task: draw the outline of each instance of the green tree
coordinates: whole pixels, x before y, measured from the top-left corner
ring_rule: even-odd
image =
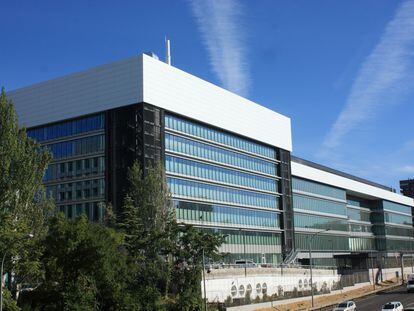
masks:
[[[42,256],[44,275],[38,288],[26,295],[22,301],[22,305],[29,306],[33,310],[116,310],[135,309],[130,303],[126,287],[128,277],[126,254],[123,248],[123,235],[103,225],[89,222],[85,214],[73,221],[67,220],[61,212],[50,219],[49,232],[44,241],[44,252]]]
[[[158,163],[148,169],[147,173],[143,174],[139,164],[135,163],[129,171],[128,178],[130,187],[124,202],[120,225],[126,236],[126,246],[129,255],[131,273],[133,274],[132,281],[130,285],[131,291],[142,310],[196,310],[201,308],[201,287],[202,257],[203,249],[206,257],[214,258],[218,256],[218,247],[224,242],[224,237],[219,235],[211,234],[188,225],[181,225],[177,224],[170,194],[166,182],[165,171],[162,165]]]
[[[42,179],[50,158],[50,154],[38,144],[27,136],[25,129],[18,126],[18,119],[13,104],[9,101],[3,87],[0,97],[0,227],[0,258],[7,252],[5,264],[7,272],[13,271],[17,272],[18,282],[24,282],[37,276],[41,273],[39,259],[41,252],[38,242],[45,233],[45,218],[50,205],[44,194]],[[16,283],[11,283],[9,278],[9,288],[14,293]],[[34,234],[34,239],[30,240],[25,238],[30,233]],[[19,259],[11,262],[11,257]]]
[[[171,310],[189,311],[202,309],[201,288],[203,261],[203,251],[205,258],[212,258],[214,261],[220,259],[219,248],[224,242],[225,236],[211,233],[195,228],[190,225],[178,225],[174,228],[176,241],[175,246],[173,250],[174,266],[171,283],[171,291],[175,298],[175,305],[170,307]]]
[[[148,168],[145,177],[139,165],[136,161],[128,171],[129,190],[124,203],[119,226],[125,234],[126,247],[128,251],[133,282],[129,285],[142,310],[160,310],[165,309],[164,299],[167,294],[171,268],[169,257],[171,246],[170,232],[174,222],[174,217],[169,192],[165,180],[164,169],[160,163]]]

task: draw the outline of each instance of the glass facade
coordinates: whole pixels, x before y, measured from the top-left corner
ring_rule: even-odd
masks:
[[[338,202],[321,199],[317,198],[309,197],[297,194],[294,194],[293,201],[295,209],[299,209],[311,211],[331,214],[344,215],[344,217],[347,213],[345,204],[338,203]]]
[[[372,233],[372,227],[371,225],[355,224],[350,224],[350,231],[353,232],[359,232]]]
[[[165,125],[166,129],[170,129],[176,131],[207,140],[241,150],[273,159],[276,159],[276,150],[261,144],[255,143],[231,134],[209,127],[171,115],[165,115]]]
[[[100,153],[104,152],[105,148],[105,142],[104,135],[98,135],[94,136],[88,137],[67,141],[45,145],[45,147],[49,149],[52,155],[54,160],[71,157],[88,155],[89,154]]]
[[[412,217],[388,212],[384,212],[384,218],[385,222],[390,223],[406,225],[408,225],[412,226]]]
[[[341,236],[330,234],[324,235],[318,235],[313,237],[312,245],[312,249],[315,251],[319,250],[320,251],[345,251],[349,250],[349,242],[347,236]],[[310,235],[308,234],[296,232],[295,235],[295,240],[297,249],[307,251],[309,248],[310,238],[309,240]]]
[[[344,190],[330,186],[307,180],[295,177],[292,177],[292,185],[293,189],[309,193],[314,194],[325,196],[342,200],[345,200],[346,196],[346,192]]]
[[[214,228],[204,229],[208,231],[222,234],[226,236],[226,243],[221,246],[220,251],[225,254],[224,261],[227,263],[234,263],[235,260],[247,258],[247,259],[257,263],[272,263],[276,264],[281,262],[281,256],[280,252],[282,240],[281,237],[281,233],[275,232],[256,231],[244,230],[237,230]],[[246,254],[244,251],[244,247],[246,247]]]
[[[228,259],[230,264],[232,260],[243,258],[244,254],[243,244],[247,245],[246,256],[255,262],[259,263],[264,261],[274,263],[280,262],[281,244],[281,203],[279,167],[278,150],[223,131],[218,129],[172,115],[166,113],[165,118],[165,164],[167,176],[167,182],[173,198],[178,221],[189,222],[201,227],[217,228],[211,229],[228,235],[226,242],[222,247],[223,252],[230,253]]]
[[[386,226],[385,229],[385,234],[388,235],[399,236],[410,237],[414,237],[414,235],[413,228],[399,227]]]
[[[347,220],[330,217],[326,217],[314,215],[295,213],[295,228],[300,228],[321,229],[325,229],[343,231],[348,231],[348,224]]]
[[[58,211],[63,211],[68,218],[74,218],[84,213],[93,221],[103,220],[104,210],[103,204],[106,198],[105,187],[105,135],[104,131],[105,125],[105,118],[103,113],[74,120],[60,122],[55,124],[27,130],[28,136],[40,142],[44,148],[48,148],[52,155],[53,159],[46,171],[43,180],[45,184],[47,195],[54,199]]]
[[[349,237],[349,247],[350,251],[366,251],[375,250],[375,241],[374,237]]]
[[[397,212],[405,213],[411,215],[411,208],[412,207],[400,204],[399,204],[392,202],[387,201],[383,201],[383,209]]]
[[[159,116],[164,116],[165,134],[158,129],[160,138],[164,138],[167,183],[172,194],[177,221],[192,223],[200,227],[228,235],[226,243],[221,251],[229,253],[228,262],[246,257],[256,262],[280,263],[284,234],[285,219],[283,183],[291,176],[283,177],[283,151],[216,128],[166,113]],[[292,177],[292,200],[294,212],[293,225],[296,231],[294,238],[297,250],[308,250],[310,230],[330,230],[314,237],[313,246],[314,251],[327,252],[360,252],[378,250],[398,251],[411,248],[414,232],[410,206],[387,201],[365,199],[347,195],[344,189],[297,177]],[[106,199],[106,157],[105,113],[93,115],[27,130],[28,135],[39,142],[53,154],[53,160],[43,177],[47,193],[56,203],[58,209],[71,219],[85,213],[91,220],[100,221],[104,218],[104,203]],[[332,263],[333,258],[318,258],[314,264]],[[147,134],[152,131],[146,125],[142,130]],[[242,248],[247,244],[246,255]]]
[[[347,211],[349,219],[359,221],[370,222],[370,212],[368,211],[357,209],[352,208],[348,208]]]
[[[371,206],[374,205],[370,202],[366,200],[358,198],[352,197],[347,197],[347,204],[351,206],[361,207],[364,208],[371,208]]]
[[[233,225],[252,226],[257,227],[280,228],[280,221],[278,213],[244,208],[238,208],[227,206],[212,204],[203,204],[191,202],[179,201],[175,200],[174,205],[176,209],[176,216],[178,221],[197,221],[203,223],[219,223]]]
[[[39,142],[41,142],[49,140],[66,138],[69,136],[77,135],[104,129],[105,123],[105,119],[103,113],[98,115],[92,116],[85,118],[74,120],[68,121],[64,121],[57,124],[27,130],[27,133],[29,136]]]
[[[278,185],[276,180],[274,179],[230,169],[195,161],[172,156],[166,155],[166,167],[167,171],[172,173],[194,177],[198,178],[232,185],[245,187],[272,192],[278,192]]]
[[[185,155],[194,157],[205,160],[211,161],[225,165],[228,165],[251,171],[272,175],[276,175],[276,164],[265,160],[248,155],[224,149],[225,148],[213,146],[205,143],[199,142],[179,136],[169,134],[165,134],[165,145],[166,151],[176,152]]]
[[[171,192],[176,195],[181,197],[205,200],[212,202],[216,202],[240,205],[245,206],[252,206],[276,209],[278,208],[278,198],[277,196],[265,194],[233,188],[218,186],[212,184],[204,183],[182,179],[167,177],[167,183]]]

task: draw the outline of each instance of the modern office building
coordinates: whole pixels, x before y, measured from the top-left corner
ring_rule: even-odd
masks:
[[[54,197],[58,208],[70,218],[86,213],[91,220],[101,221],[105,211],[102,203],[111,203],[116,211],[120,211],[125,193],[127,168],[137,159],[144,169],[156,161],[164,163],[178,221],[227,235],[227,243],[222,246],[222,251],[228,253],[228,262],[245,257],[259,263],[279,263],[283,260],[296,260],[305,264],[309,261],[307,249],[311,243],[316,264],[355,267],[366,265],[367,259],[372,256],[394,258],[397,253],[413,249],[412,199],[394,193],[392,189],[292,156],[291,119],[144,54],[84,71],[19,89],[8,93],[15,105],[20,123],[28,128],[29,135],[50,149],[54,158],[44,178],[48,193]]]
[[[408,196],[409,197],[414,198],[414,179],[409,179],[405,180],[401,180],[400,182],[400,186],[401,192],[404,196]]]

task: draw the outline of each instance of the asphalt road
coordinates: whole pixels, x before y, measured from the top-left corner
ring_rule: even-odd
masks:
[[[398,301],[402,303],[404,307],[404,309],[410,307],[414,307],[414,293],[406,293],[405,286],[401,286],[392,290],[375,294],[357,299],[355,301],[358,311],[380,311],[382,306],[388,302],[394,301]]]

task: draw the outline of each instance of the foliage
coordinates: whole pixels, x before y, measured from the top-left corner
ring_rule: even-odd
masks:
[[[126,247],[129,253],[131,262],[135,263],[133,271],[134,275],[133,279],[140,280],[131,285],[143,294],[135,296],[144,310],[193,310],[200,309],[202,304],[201,293],[202,257],[203,249],[206,257],[212,258],[218,256],[218,248],[224,241],[223,237],[205,232],[188,225],[180,225],[176,223],[170,195],[166,184],[164,170],[161,164],[156,164],[148,169],[145,176],[136,162],[129,171],[130,189],[125,199],[120,227],[126,235]]]
[[[90,223],[84,214],[74,221],[67,220],[61,212],[51,219],[48,234],[44,242],[45,246],[42,261],[44,272],[44,276],[39,287],[27,296],[24,303],[30,304],[32,309],[43,307],[46,310],[118,310],[125,307],[129,296],[124,292],[128,278],[128,269],[126,263],[126,255],[122,248],[123,236],[115,231],[100,224]]]
[[[3,310],[6,311],[16,311],[20,310],[15,301],[12,297],[11,293],[7,289],[3,289]]]
[[[172,212],[170,196],[165,181],[164,170],[160,164],[148,168],[145,177],[137,161],[130,169],[128,173],[128,178],[130,186],[128,193],[125,199],[119,226],[125,234],[126,248],[128,252],[133,282],[130,285],[130,291],[134,293],[135,300],[140,303],[143,310],[160,310],[165,308],[163,301],[167,294],[171,266],[168,261],[168,255],[171,249],[170,234],[174,219]]]
[[[28,137],[24,128],[19,128],[17,117],[12,103],[8,99],[3,88],[0,97],[0,220],[0,258],[7,250],[5,265],[6,271],[17,271],[21,282],[40,275],[40,266],[39,259],[41,252],[39,241],[45,233],[44,222],[51,205],[45,197],[42,182],[42,178],[51,155],[38,144]],[[29,233],[34,234],[35,239],[31,240],[26,238]],[[19,260],[11,262],[11,257],[20,259]],[[13,284],[9,283],[9,287],[14,291]]]
[[[203,258],[217,258],[219,246],[224,242],[224,237],[183,224],[177,224],[163,166],[159,163],[149,167],[143,172],[137,162],[128,171],[129,188],[120,214],[116,217],[108,203],[103,224],[90,223],[84,215],[74,220],[66,220],[62,213],[52,216],[53,202],[46,198],[42,184],[43,175],[51,157],[47,150],[28,137],[24,128],[19,128],[17,117],[12,104],[2,89],[0,103],[0,255],[6,254],[6,271],[15,271],[15,281],[11,293],[16,293],[17,284],[27,286],[28,290],[20,291],[18,304],[24,310],[198,310],[202,307],[201,286]],[[10,291],[5,291],[5,310],[18,310]],[[29,233],[34,234],[35,239],[26,239]]]
[[[175,236],[176,238],[175,247],[173,251],[174,265],[174,269],[172,275],[172,293],[176,296],[177,306],[177,310],[194,310],[198,308],[202,305],[201,292],[201,287],[203,263],[203,252],[205,258],[212,258],[216,259],[219,257],[218,252],[218,247],[224,242],[224,237],[220,235],[210,233],[197,229],[190,225],[182,225],[174,227],[176,232]]]

